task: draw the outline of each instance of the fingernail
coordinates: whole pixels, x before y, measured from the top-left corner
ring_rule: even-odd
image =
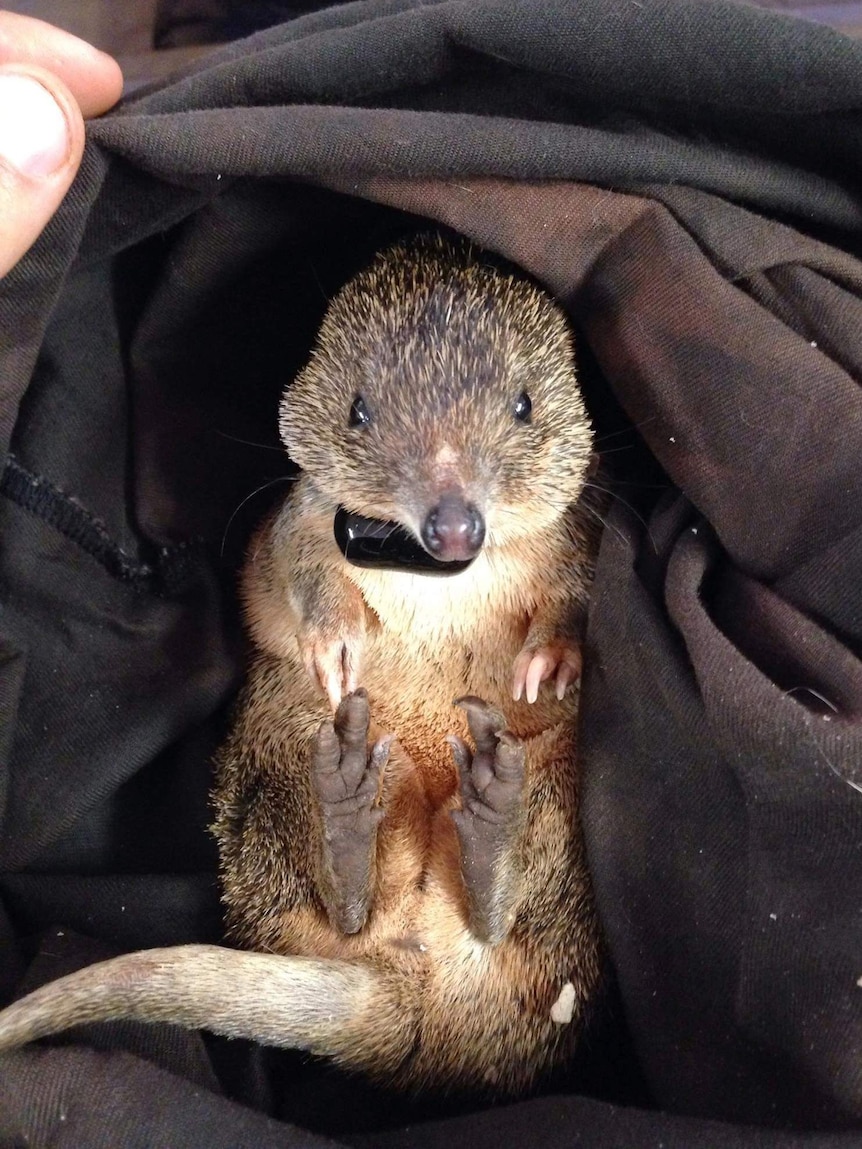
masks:
[[[65,114],[48,90],[32,77],[12,73],[0,75],[0,158],[26,176],[37,178],[49,176],[60,168],[68,158],[71,144],[69,129]]]

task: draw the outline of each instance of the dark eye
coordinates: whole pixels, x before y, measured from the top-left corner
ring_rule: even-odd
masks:
[[[371,414],[362,396],[358,394],[354,399],[351,406],[349,416],[349,426],[354,427],[367,426],[371,421]]]
[[[525,423],[529,423],[531,418],[532,404],[530,397],[526,392],[522,392],[517,399],[513,408],[513,414],[518,421]]]

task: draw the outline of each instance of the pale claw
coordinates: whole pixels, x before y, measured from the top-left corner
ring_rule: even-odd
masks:
[[[303,661],[307,672],[313,683],[326,693],[332,712],[336,711],[343,698],[357,690],[359,653],[359,644],[341,639],[331,640],[316,638],[306,644],[303,653]]]
[[[523,650],[517,657],[514,664],[513,699],[518,702],[524,694],[528,703],[536,703],[540,684],[554,676],[557,699],[562,700],[568,687],[579,678],[581,671],[581,656],[579,647],[560,640],[533,650]]]

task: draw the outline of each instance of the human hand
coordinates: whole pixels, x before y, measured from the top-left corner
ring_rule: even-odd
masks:
[[[120,98],[123,80],[118,63],[83,41],[41,21],[0,10],[0,277],[8,272],[35,241],[63,199],[79,167],[84,147],[84,118],[102,114]]]

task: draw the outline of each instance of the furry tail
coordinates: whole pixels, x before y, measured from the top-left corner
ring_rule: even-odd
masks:
[[[204,1028],[226,1036],[249,1038],[265,1044],[297,1048],[325,1056],[350,1055],[374,1011],[377,1015],[389,996],[382,980],[370,967],[357,963],[234,951],[217,946],[191,945],[131,953],[88,967],[44,986],[0,1012],[0,1052],[82,1023],[119,1019],[172,1022],[190,1028]]]

